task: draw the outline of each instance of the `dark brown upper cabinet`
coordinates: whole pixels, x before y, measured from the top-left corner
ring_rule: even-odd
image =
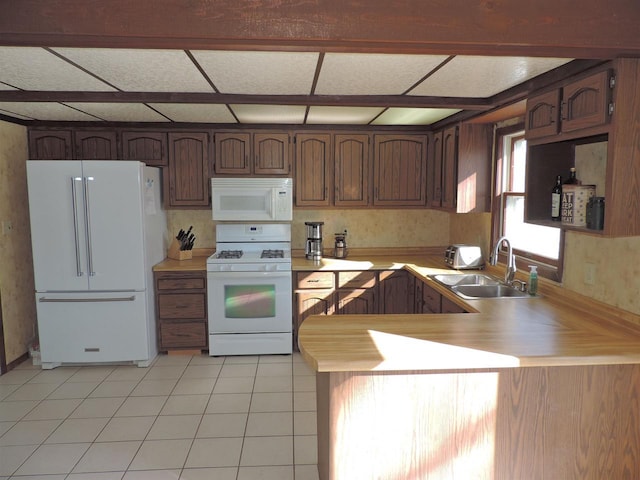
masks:
[[[222,175],[287,175],[291,172],[290,149],[290,134],[280,132],[257,133],[243,132],[219,132],[214,135],[215,147],[215,173]]]
[[[35,160],[69,160],[74,158],[73,151],[72,131],[68,130],[49,130],[29,129],[29,158]]]
[[[122,158],[125,160],[132,160],[144,162],[147,166],[155,166],[160,167],[168,165],[167,132],[131,131],[123,131],[121,135],[122,143]]]
[[[76,130],[74,133],[75,153],[75,158],[81,160],[118,160],[118,155],[117,132],[113,131]]]
[[[316,206],[325,207],[331,205],[332,175],[331,175],[333,163],[330,134],[300,133],[295,136],[296,151],[295,160],[295,178],[294,182],[295,196],[295,206]]]
[[[333,205],[343,207],[354,207],[367,206],[370,201],[370,144],[370,136],[365,134],[335,134],[334,139],[334,163],[335,167],[334,178],[335,194]]]
[[[251,134],[240,132],[222,132],[214,134],[215,150],[215,174],[223,174],[246,175],[251,174],[250,158],[251,160]]]
[[[168,186],[168,196],[165,188],[165,203],[168,208],[178,207],[199,207],[208,206],[210,202],[209,187],[209,134],[205,132],[179,132],[170,132],[168,136],[169,152],[169,164],[164,186]]]
[[[253,138],[253,152],[254,156],[253,173],[260,175],[287,175],[291,172],[290,149],[290,135],[287,133],[254,133]]]

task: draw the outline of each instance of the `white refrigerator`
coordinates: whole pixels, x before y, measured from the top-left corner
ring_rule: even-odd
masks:
[[[166,252],[166,218],[160,198],[160,171],[138,162],[121,161],[47,161],[29,160],[27,164],[29,203],[40,353],[43,368],[48,369],[67,363],[134,363],[140,366],[148,366],[157,354],[154,293],[152,266],[164,259]]]

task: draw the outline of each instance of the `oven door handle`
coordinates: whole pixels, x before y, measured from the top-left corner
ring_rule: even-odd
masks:
[[[206,273],[209,278],[223,279],[231,279],[235,280],[242,279],[254,279],[257,281],[263,281],[266,279],[291,278],[293,272],[287,271],[267,270],[269,271],[216,271],[214,272],[210,271]]]

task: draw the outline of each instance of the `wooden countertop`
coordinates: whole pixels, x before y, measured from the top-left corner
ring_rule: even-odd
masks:
[[[165,272],[180,271],[206,271],[206,264],[207,256],[195,256],[191,259],[183,260],[176,260],[167,258],[153,267],[153,271],[161,271]]]

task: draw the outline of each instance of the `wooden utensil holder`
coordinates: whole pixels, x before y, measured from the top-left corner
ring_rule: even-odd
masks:
[[[177,239],[173,239],[170,246],[168,250],[167,256],[172,259],[179,260],[184,260],[192,258],[192,250],[180,250],[180,244]]]

